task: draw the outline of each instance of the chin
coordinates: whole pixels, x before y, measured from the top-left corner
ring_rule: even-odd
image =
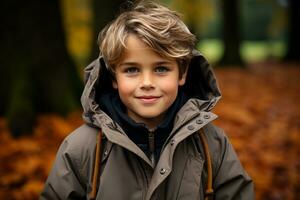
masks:
[[[160,116],[160,114],[140,114],[140,116],[146,119],[152,119],[156,118]]]

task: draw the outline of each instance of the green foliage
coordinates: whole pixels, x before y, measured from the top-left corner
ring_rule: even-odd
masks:
[[[285,15],[286,9],[275,0],[246,0],[241,2],[241,28],[243,32],[243,40],[267,40],[271,38],[274,39],[281,39],[284,37],[286,22],[286,17]]]
[[[286,46],[284,42],[279,40],[271,40],[269,41],[244,41],[242,42],[240,52],[242,57],[244,61],[249,62],[255,62],[262,61],[268,59],[268,58],[279,59],[283,57],[286,51]],[[201,53],[203,53],[211,63],[217,63],[217,62],[221,57],[223,53],[224,49],[223,45],[221,40],[217,39],[202,39],[198,45],[198,48]]]

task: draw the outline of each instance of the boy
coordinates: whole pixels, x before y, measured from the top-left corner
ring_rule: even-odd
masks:
[[[204,57],[194,50],[195,44],[195,38],[174,11],[154,3],[141,2],[128,11],[123,12],[100,33],[99,44],[101,53],[100,57],[87,67],[85,73],[85,87],[82,97],[82,103],[84,110],[83,117],[87,124],[80,127],[67,137],[59,149],[54,166],[48,178],[40,199],[73,199],[130,200],[153,199],[166,200],[180,199],[185,200],[202,199],[209,196],[215,199],[254,199],[253,188],[253,183],[242,167],[231,145],[221,130],[210,123],[217,117],[210,111],[221,96],[215,78]],[[202,134],[201,139],[198,132]]]

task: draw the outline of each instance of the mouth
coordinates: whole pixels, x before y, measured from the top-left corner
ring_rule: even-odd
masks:
[[[161,96],[138,96],[137,99],[139,99],[142,103],[149,104],[155,103],[155,102],[159,100],[160,97],[161,99]]]

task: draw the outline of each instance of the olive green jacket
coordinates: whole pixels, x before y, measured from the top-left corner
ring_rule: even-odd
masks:
[[[102,58],[97,59],[85,69],[85,88],[82,98],[82,103],[84,111],[83,117],[86,123],[77,129],[66,138],[59,148],[53,168],[48,178],[40,198],[42,200],[49,199],[87,199],[92,186],[92,176],[95,158],[96,138],[100,128],[104,135],[102,149],[100,177],[97,192],[97,200],[197,200],[203,200],[206,181],[205,161],[202,145],[196,133],[203,127],[208,144],[210,153],[212,159],[214,199],[226,200],[231,199],[254,199],[253,182],[243,168],[232,146],[222,130],[210,123],[218,117],[210,111],[219,99],[220,95],[215,78],[205,59],[195,51],[195,56],[190,64],[186,83],[182,90],[188,95],[189,99],[176,115],[173,129],[165,143],[158,161],[155,166],[139,147],[129,139],[121,127],[99,108],[96,96],[112,91],[111,80]]]

